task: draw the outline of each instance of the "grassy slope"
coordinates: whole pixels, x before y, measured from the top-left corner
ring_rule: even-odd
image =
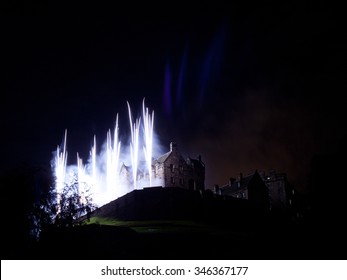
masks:
[[[134,230],[139,233],[173,233],[177,234],[182,233],[205,233],[214,235],[235,234],[237,235],[237,232],[233,231],[232,232],[228,229],[225,229],[211,225],[187,220],[156,220],[134,221],[126,221],[114,219],[99,217],[92,217],[89,222],[86,222],[86,224],[93,224],[108,225],[124,227],[128,227]]]

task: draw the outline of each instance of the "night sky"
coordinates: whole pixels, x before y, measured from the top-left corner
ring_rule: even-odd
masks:
[[[29,12],[10,8],[8,15],[1,17],[1,62],[2,72],[0,113],[1,125],[1,170],[25,163],[36,165],[50,165],[52,153],[61,142],[65,129],[68,129],[68,150],[74,162],[76,152],[87,158],[94,134],[103,142],[108,129],[113,128],[117,112],[119,113],[120,131],[126,146],[129,125],[126,101],[132,106],[135,117],[140,115],[143,97],[147,107],[155,112],[154,128],[164,151],[168,151],[170,141],[176,141],[183,155],[194,157],[201,156],[206,165],[206,187],[227,183],[229,178],[257,170],[285,172],[298,189],[305,191],[311,158],[316,154],[335,153],[342,147],[346,132],[345,114],[346,96],[342,86],[342,36],[339,30],[340,20],[333,7],[326,3],[321,5],[301,1],[289,4],[283,1],[274,1],[255,5],[243,1],[205,4],[189,7],[170,4],[156,13],[152,10],[138,7],[138,10],[103,7],[30,7]]]

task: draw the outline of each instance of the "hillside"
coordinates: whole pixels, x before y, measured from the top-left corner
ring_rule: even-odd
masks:
[[[43,233],[37,252],[37,257],[70,259],[289,259],[310,259],[322,256],[310,238],[313,234],[306,225],[272,217],[268,213],[256,208],[242,200],[224,200],[214,197],[208,193],[202,194],[181,189],[167,188],[152,188],[139,191],[134,191],[118,199],[107,204],[93,212],[89,221],[85,219],[82,225],[69,228],[55,228],[49,229]]]

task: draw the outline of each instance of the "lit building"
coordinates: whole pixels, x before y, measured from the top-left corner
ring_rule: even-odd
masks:
[[[154,178],[161,180],[163,187],[180,187],[191,190],[204,190],[205,172],[205,165],[202,161],[200,156],[196,159],[188,157],[186,161],[179,152],[177,148],[177,144],[171,141],[170,146],[170,151],[159,157],[153,163]]]
[[[177,144],[171,141],[170,146],[170,151],[152,161],[152,186],[171,187],[179,187],[190,190],[195,190],[199,191],[205,189],[205,165],[202,161],[200,156],[196,159],[189,157],[185,160],[177,148]],[[132,173],[131,166],[127,166],[123,163],[120,170],[120,174],[122,181],[129,185],[133,185]],[[142,187],[141,182],[143,181],[148,183],[149,179],[144,163],[140,163],[137,172],[137,180],[140,184],[139,187]],[[143,187],[147,187],[150,185],[143,185]]]

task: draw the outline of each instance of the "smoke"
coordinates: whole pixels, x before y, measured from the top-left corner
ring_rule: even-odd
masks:
[[[114,128],[107,131],[101,144],[96,136],[94,136],[92,146],[87,160],[80,158],[77,152],[76,164],[67,165],[67,140],[66,133],[62,147],[58,147],[54,155],[52,167],[56,181],[56,187],[58,192],[61,190],[63,185],[70,185],[77,181],[79,187],[79,191],[82,197],[87,193],[92,194],[93,201],[96,205],[101,206],[135,189],[141,189],[146,187],[162,185],[162,181],[153,177],[152,168],[152,160],[163,154],[163,147],[160,143],[158,135],[154,132],[154,111],[151,112],[146,106],[143,99],[142,113],[143,119],[138,117],[133,124],[131,108],[128,102],[129,120],[131,134],[123,138],[124,143],[119,138],[118,115]]]

